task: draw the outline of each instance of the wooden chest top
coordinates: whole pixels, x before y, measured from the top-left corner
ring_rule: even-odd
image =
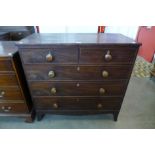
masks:
[[[40,34],[33,34],[23,39],[16,44],[19,46],[32,45],[36,46],[37,45],[50,45],[48,44],[57,45],[64,44],[73,45],[77,44],[84,45],[89,44],[105,45],[103,44],[113,45],[117,45],[121,44],[126,45],[138,46],[141,44],[139,44],[132,39],[120,34],[100,33],[101,34],[95,33],[57,33],[49,34],[51,33],[45,34],[47,33],[42,33]]]
[[[16,52],[18,51],[18,49],[15,45],[15,42],[11,41],[1,41],[0,44],[0,57],[5,57],[10,56]]]

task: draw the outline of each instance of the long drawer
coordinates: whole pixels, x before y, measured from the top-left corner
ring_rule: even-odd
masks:
[[[25,70],[27,75],[27,79],[30,80],[72,80],[95,80],[114,79],[125,79],[129,78],[131,72],[131,68],[132,69],[130,65],[126,65],[110,66],[72,66],[64,65],[66,66],[56,65],[58,66],[52,65],[46,65],[48,64],[40,65],[34,65],[30,64],[32,65],[25,65]]]
[[[23,99],[20,88],[16,86],[14,87],[1,87],[0,85],[0,100],[22,100]]]
[[[48,97],[44,98],[38,97],[33,98],[36,110],[72,110],[118,110],[120,107],[122,100],[122,98],[116,97],[92,98],[94,97],[88,98],[84,98],[64,97]]]
[[[26,104],[24,103],[0,103],[0,113],[27,113],[28,112],[28,108]]]
[[[84,64],[97,64],[114,63],[119,63],[117,64],[124,63],[133,63],[135,58],[136,53],[136,49],[135,48],[123,47],[117,47],[117,46],[114,48],[106,46],[104,47],[93,46],[91,47],[81,47],[80,50],[80,54],[79,63]]]
[[[55,47],[40,49],[42,48],[34,49],[22,49],[21,54],[24,59],[23,60],[24,63],[50,63],[55,64],[59,63],[76,64],[78,63],[78,48],[75,46],[65,46],[63,47]]]
[[[33,96],[123,96],[127,83],[127,81],[110,81],[112,82],[107,81],[107,82],[67,82],[30,82],[30,86],[31,90]]]
[[[16,75],[14,74],[1,74],[0,72],[0,86],[14,86],[18,85],[17,78],[16,80]]]

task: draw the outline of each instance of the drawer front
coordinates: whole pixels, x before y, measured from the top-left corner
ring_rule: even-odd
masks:
[[[41,98],[38,97],[34,98],[34,103],[37,110],[72,110],[118,110],[120,107],[122,100],[122,98],[113,97],[113,98],[78,98],[70,98],[64,97],[59,98],[57,97]]]
[[[49,63],[53,64],[57,63],[61,64],[62,63],[73,64],[77,64],[78,62],[78,48],[74,47],[69,47],[67,48],[57,48],[41,49],[23,49],[21,53],[23,60],[24,63]]]
[[[63,66],[45,65],[26,65],[25,67],[28,81],[29,80],[53,80],[51,81],[58,80],[96,80],[121,79],[125,79],[129,78],[131,72],[131,68],[132,69],[130,65],[114,66],[79,66],[81,67],[73,66]]]
[[[14,86],[18,85],[17,78],[16,80],[16,75],[14,74],[0,74],[0,86]]]
[[[11,60],[0,60],[0,71],[14,71]]]
[[[116,82],[112,81],[113,82],[101,82],[103,83],[95,82],[90,82],[92,83],[86,82],[30,82],[30,86],[31,90],[33,96],[122,96],[124,93],[125,87],[126,89],[127,82],[125,81]]]
[[[28,112],[28,108],[27,108],[26,104],[22,103],[0,103],[0,113],[27,113]]]
[[[22,100],[23,98],[21,93],[20,88],[16,87],[0,87],[0,100]]]
[[[79,62],[82,64],[96,64],[113,63],[134,63],[134,61],[137,51],[136,53],[136,49],[130,48],[99,48],[95,48],[91,47],[93,48],[80,48],[80,57]]]

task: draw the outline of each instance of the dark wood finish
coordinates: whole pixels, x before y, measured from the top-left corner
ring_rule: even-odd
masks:
[[[119,111],[114,111],[113,113],[114,121],[117,121],[119,113]]]
[[[27,108],[26,104],[22,103],[3,103],[5,104],[1,103],[0,106],[0,113],[27,113],[28,112],[28,108]]]
[[[17,48],[16,46],[15,48],[14,42],[9,41],[11,42],[0,42],[0,116],[10,116],[25,117],[27,122],[32,122],[32,102],[29,94],[29,96],[28,97],[29,92],[27,88],[26,80],[24,76],[22,66],[18,55]]]
[[[6,74],[2,72],[0,72],[0,86],[14,86],[18,85],[18,82],[16,78],[16,74],[15,73],[11,74],[10,72],[10,74]]]
[[[0,40],[11,41],[17,41],[22,39],[28,36],[33,33],[34,33],[34,27],[32,26],[0,26],[0,35]],[[3,39],[1,39],[2,37],[1,38],[2,34],[1,36],[2,32],[3,34]],[[5,33],[5,37],[4,35]]]
[[[5,60],[3,61],[7,60],[11,60],[13,55],[17,50],[18,52],[18,48],[15,46],[15,42],[7,41],[1,41],[0,44],[0,48],[1,46],[0,51],[0,60]]]
[[[28,81],[29,80],[70,80],[95,80],[116,79],[124,79],[129,78],[131,70],[132,69],[130,65],[126,65],[120,66],[121,65],[109,66],[72,66],[67,65],[65,66],[57,65],[43,64],[45,65],[37,64],[28,64],[30,65],[25,65],[25,67]],[[103,71],[107,71],[109,74],[110,75],[106,78],[103,77],[102,74]],[[54,71],[55,75],[53,78],[49,77],[49,75],[48,75],[50,71]]]
[[[92,48],[85,47],[81,47],[80,50],[80,59],[79,59],[81,64],[111,64],[115,63],[120,64],[125,64],[134,63],[134,58],[136,53],[134,52],[135,50],[135,48],[129,47],[131,48],[127,47],[123,48],[119,47],[118,48],[114,47],[113,48],[108,46],[103,47],[99,47],[98,46],[94,47],[90,47]],[[108,52],[111,56],[111,60],[106,59],[106,56]]]
[[[23,99],[20,88],[18,86],[8,87],[10,86],[6,87],[0,87],[0,93],[3,91],[5,93],[3,97],[0,97],[0,99],[13,100],[22,100]]]
[[[25,101],[26,102],[29,109],[30,112],[31,110],[31,115],[33,115],[33,111],[32,108],[33,110],[32,100],[29,90],[26,79],[25,74],[23,68],[21,64],[21,60],[18,52],[17,52],[15,53],[14,54],[13,60],[14,64],[14,67],[16,71],[16,74],[19,76],[17,76],[19,84],[19,86],[21,89],[22,94]]]
[[[128,84],[137,53],[140,45],[133,40],[120,34],[34,34],[24,39],[17,43],[28,83],[35,107],[38,120],[41,120],[46,113],[55,114],[68,114],[73,115],[94,114],[109,113],[113,114],[115,122],[117,119],[122,103]],[[52,52],[48,53],[50,49]]]
[[[120,82],[114,81],[110,82],[109,81],[105,82],[66,82],[32,82],[31,81],[30,86],[33,96],[122,96],[124,89],[126,86],[127,82],[125,81]],[[106,91],[104,93],[100,92],[101,87],[102,88]],[[54,88],[56,89],[56,93],[53,93],[51,89]]]
[[[9,33],[7,32],[0,32],[0,41],[5,41],[10,39]]]
[[[36,115],[35,111],[32,109],[30,113],[29,111],[30,114],[26,117],[25,122],[28,123],[33,123],[34,119],[35,119],[35,115]]]
[[[6,60],[8,59],[3,60],[2,58],[2,61],[0,56],[0,63],[1,61],[0,66],[0,71],[13,71],[13,67],[11,62],[10,59]]]
[[[100,46],[105,46],[106,44],[106,47],[109,46],[111,47],[117,45],[118,48],[119,46],[126,47],[137,47],[141,44],[138,44],[137,42],[130,38],[124,36],[120,34],[109,34],[103,33],[105,34],[87,33],[54,33],[52,34],[48,33],[44,33],[46,34],[40,33],[42,34],[34,34],[27,37],[23,39],[18,43],[18,47],[32,48],[33,45],[33,47],[37,47],[46,48],[42,46],[50,46],[50,48],[52,44],[52,47],[63,45],[64,46],[77,45],[81,47],[83,46],[86,47],[91,47],[95,45]]]
[[[22,54],[24,58],[24,63],[48,63],[55,64],[64,63],[77,64],[78,62],[78,48],[76,46],[72,46],[70,47],[63,47],[65,48],[61,47],[44,49],[33,49],[29,50],[25,49],[22,50]],[[52,59],[51,61],[47,61],[46,58],[46,57],[49,53],[50,55],[51,53]]]
[[[58,110],[105,110],[103,111],[110,110],[119,110],[119,108],[121,104],[122,98],[120,97],[111,97],[113,98],[107,97],[43,97],[35,97],[34,100],[36,109],[39,110],[47,110],[49,111],[56,110],[60,111]],[[54,105],[56,104],[57,106]],[[99,106],[100,105],[102,106]]]
[[[10,36],[11,40],[16,41],[20,40],[30,35],[31,34],[28,30],[26,31],[20,31],[14,32],[10,32]]]

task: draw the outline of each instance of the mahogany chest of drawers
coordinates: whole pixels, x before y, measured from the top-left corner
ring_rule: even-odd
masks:
[[[113,114],[115,122],[116,121],[120,110],[130,77],[137,53],[140,45],[131,39],[119,34],[34,34],[22,40],[17,44],[28,84],[36,111],[37,116],[39,121],[45,113],[58,114],[94,114],[109,113]]]
[[[4,41],[0,42],[0,116],[13,116],[22,117],[26,118],[26,122],[31,122],[33,121],[33,117],[31,112],[32,108],[32,101],[29,93],[24,74],[21,64],[21,63],[18,51],[17,53],[17,48],[14,43],[15,42],[7,41]]]

